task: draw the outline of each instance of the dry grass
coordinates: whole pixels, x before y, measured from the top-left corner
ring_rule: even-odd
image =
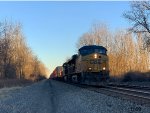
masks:
[[[132,81],[141,82],[146,81],[150,81],[150,72],[143,73],[141,72],[135,71],[137,72],[129,72],[124,75],[122,79],[123,82],[128,82]]]
[[[116,76],[111,77],[110,80],[112,82],[150,82],[150,72],[145,72],[145,73],[137,71],[130,71],[132,72],[128,72],[123,75],[119,77],[114,77]]]
[[[21,86],[24,86],[29,85],[33,83],[32,81],[28,80],[20,79],[22,80],[16,79],[0,79],[0,88],[7,87]]]

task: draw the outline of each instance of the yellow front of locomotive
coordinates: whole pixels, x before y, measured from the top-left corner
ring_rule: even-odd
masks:
[[[104,47],[100,46],[85,46],[79,50],[79,56],[77,60],[77,71],[83,73],[87,76],[89,75],[91,78],[91,76],[99,79],[105,79],[109,77],[109,69],[108,60],[107,51]]]
[[[104,72],[109,70],[108,61],[108,57],[109,56],[98,53],[91,53],[91,54],[84,56],[82,56],[81,65],[83,65],[83,67],[84,67],[82,71],[87,72],[102,72],[103,71]]]

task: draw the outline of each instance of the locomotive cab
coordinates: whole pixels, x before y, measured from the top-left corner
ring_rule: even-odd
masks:
[[[108,62],[107,49],[102,46],[90,45],[92,46],[83,46],[83,47],[79,49],[79,59],[77,61],[77,66],[76,71],[80,73],[81,73],[82,78],[89,80],[87,81],[92,81],[97,82],[102,81],[108,79],[109,75],[109,69]]]

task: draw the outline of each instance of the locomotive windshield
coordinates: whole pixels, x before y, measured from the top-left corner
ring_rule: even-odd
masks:
[[[95,53],[106,54],[106,50],[104,49],[95,49]]]
[[[107,51],[104,47],[100,46],[85,46],[79,49],[79,53],[83,56],[88,55],[94,53],[98,53],[106,55],[106,51]]]

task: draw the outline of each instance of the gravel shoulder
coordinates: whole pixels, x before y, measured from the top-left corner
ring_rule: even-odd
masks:
[[[17,87],[13,87],[7,88],[8,87],[4,88],[1,88],[0,91],[0,99],[6,98],[9,97],[12,92],[15,92],[22,88],[23,87],[18,86]]]
[[[57,81],[49,80],[44,80],[42,81],[34,84],[30,86],[24,87],[14,92],[10,93],[8,97],[1,99],[0,100],[0,113],[134,113],[150,113],[150,107],[148,107],[136,104],[126,100],[122,100],[118,98],[111,97],[103,94],[98,93],[74,86],[63,83]]]
[[[22,88],[16,92],[11,93],[8,97],[0,100],[0,113],[47,113],[51,112],[51,110],[50,108],[52,104],[50,98],[48,97],[51,97],[51,91],[49,86],[49,82],[47,81],[43,81],[34,84],[30,86],[25,86],[27,87]]]

